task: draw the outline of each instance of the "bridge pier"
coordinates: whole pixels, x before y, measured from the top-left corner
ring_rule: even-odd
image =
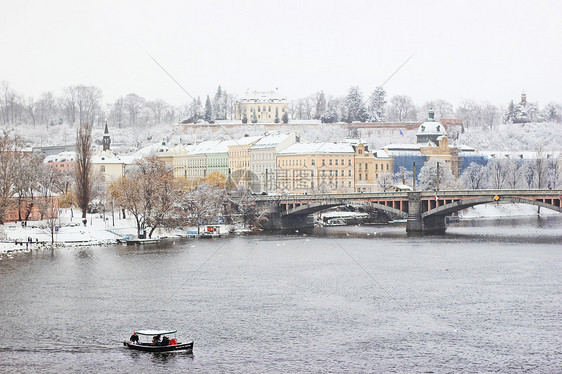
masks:
[[[406,229],[407,233],[444,233],[446,229],[445,216],[441,215],[429,216],[424,219],[422,215],[421,192],[408,192],[408,206],[409,208]]]

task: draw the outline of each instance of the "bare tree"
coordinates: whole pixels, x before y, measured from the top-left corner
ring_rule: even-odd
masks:
[[[125,97],[124,102],[124,106],[128,113],[130,126],[134,127],[145,101],[145,99],[134,93],[130,93]]]
[[[85,222],[88,207],[91,199],[92,181],[92,127],[88,124],[81,124],[78,129],[76,140],[76,153],[75,176],[75,186],[77,203],[82,212],[82,218]]]
[[[390,98],[390,106],[388,111],[388,115],[389,119],[400,122],[410,120],[415,120],[416,114],[415,106],[411,97],[404,95],[398,95]]]
[[[129,211],[136,221],[137,227],[137,232],[139,236],[148,230],[148,237],[152,237],[153,232],[160,227],[170,227],[178,224],[179,210],[178,198],[179,190],[178,181],[174,179],[172,170],[156,157],[148,157],[138,161],[128,175],[113,183],[109,189],[113,199],[118,205]]]

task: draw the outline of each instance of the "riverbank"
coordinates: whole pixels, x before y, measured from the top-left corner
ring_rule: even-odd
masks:
[[[60,218],[60,226],[54,236],[54,244],[44,221],[29,221],[25,226],[18,222],[10,222],[0,226],[0,253],[14,253],[45,248],[71,246],[89,246],[115,244],[118,239],[128,236],[137,236],[136,221],[131,217],[124,219],[108,216],[104,217],[98,214],[88,215],[86,225],[82,224],[79,211],[73,213],[68,210],[62,210]],[[157,229],[152,236],[161,238],[186,237],[188,232],[197,232],[197,227],[189,227],[184,230],[167,230]],[[229,227],[221,227],[221,233],[228,234]]]

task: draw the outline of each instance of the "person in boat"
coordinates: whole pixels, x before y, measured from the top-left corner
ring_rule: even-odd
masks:
[[[157,345],[161,345],[160,340],[160,335],[155,335],[157,336],[154,336],[152,341],[152,345],[156,346]]]
[[[170,345],[170,339],[166,336],[165,335],[162,339],[161,345],[164,346]]]
[[[130,340],[132,344],[140,344],[139,342],[139,338],[137,334],[136,333],[135,331],[132,336],[131,334]]]

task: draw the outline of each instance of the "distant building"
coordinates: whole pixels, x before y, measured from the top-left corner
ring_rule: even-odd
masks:
[[[283,114],[288,113],[288,100],[278,94],[277,90],[273,91],[267,91],[263,92],[259,91],[255,91],[251,92],[247,91],[245,96],[234,104],[234,119],[239,120],[247,119],[247,123],[281,123],[282,121]]]
[[[416,163],[416,174],[418,175],[425,162],[430,159],[436,159],[444,161],[450,168],[453,174],[456,178],[473,162],[484,165],[488,162],[488,157],[477,153],[475,149],[471,147],[460,145],[450,145],[445,128],[440,122],[436,122],[432,110],[430,110],[428,120],[419,126],[416,135],[416,144],[390,144],[382,148],[393,158],[394,173],[398,173],[402,167],[409,171],[413,171],[413,164]]]
[[[299,142],[298,138],[295,133],[278,133],[276,134],[270,134],[263,137],[249,148],[250,160],[250,170],[252,174],[252,187],[253,192],[271,192],[275,191],[276,185],[276,154],[293,144]]]
[[[352,145],[348,143],[338,143],[329,142],[325,143],[295,143],[277,153],[277,193],[337,192],[353,192],[354,174],[354,159],[355,151]]]
[[[45,157],[43,163],[52,168],[61,172],[68,171],[70,172],[74,170],[74,167],[76,159],[76,153],[73,151],[65,151],[58,154]]]
[[[535,104],[527,102],[526,93],[522,92],[521,96],[521,100],[519,104],[515,105],[512,109],[514,113],[510,113],[513,123],[523,123],[532,122],[538,120],[538,108]],[[507,109],[510,110],[510,108]]]

